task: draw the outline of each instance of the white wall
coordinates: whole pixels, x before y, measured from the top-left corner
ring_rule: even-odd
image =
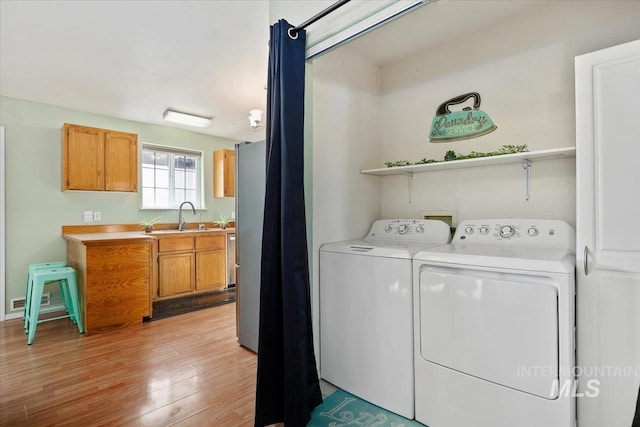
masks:
[[[379,177],[362,175],[358,171],[366,166],[380,162],[380,153],[378,129],[379,113],[378,103],[380,82],[380,72],[379,68],[343,49],[338,49],[321,57],[313,62],[313,228],[313,283],[312,287],[315,346],[319,350],[318,317],[318,251],[322,243],[361,237],[366,234],[372,222],[380,216]]]
[[[562,2],[550,2],[543,7],[486,29],[464,39],[455,39],[455,29],[447,43],[382,68],[382,93],[380,99],[381,162],[368,167],[382,167],[385,161],[402,160],[416,161],[423,158],[442,159],[447,149],[465,154],[471,151],[493,151],[504,144],[527,145],[530,151],[575,145],[574,71],[573,60],[576,55],[640,37],[640,2]],[[422,209],[457,209],[460,220],[476,217],[525,217],[558,218],[575,225],[575,160],[535,161],[532,168],[531,201],[525,202],[522,166],[518,164],[419,174],[414,175],[412,204],[408,202],[406,177],[390,176],[381,179],[381,217],[416,217]],[[488,114],[498,128],[493,133],[472,140],[436,144],[427,142],[430,123],[439,104],[453,97],[473,90],[482,96],[481,110]]]

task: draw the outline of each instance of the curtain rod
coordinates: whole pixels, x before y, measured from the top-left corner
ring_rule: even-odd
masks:
[[[296,27],[292,28],[288,31],[290,37],[295,39],[300,31],[309,25],[321,19],[327,15],[334,11],[340,7],[351,1],[352,0],[341,0],[328,7],[306,21]]]

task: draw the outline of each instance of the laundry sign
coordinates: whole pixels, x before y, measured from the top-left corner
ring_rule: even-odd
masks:
[[[438,108],[435,116],[432,121],[430,132],[430,142],[449,142],[474,138],[487,134],[493,131],[497,128],[487,114],[479,109],[481,101],[480,95],[475,92],[470,92],[450,99],[441,104]],[[463,103],[473,97],[474,101],[473,107],[466,107],[460,111],[450,111],[449,106]]]

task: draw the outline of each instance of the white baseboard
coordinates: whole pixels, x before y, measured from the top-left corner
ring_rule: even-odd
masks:
[[[43,308],[40,310],[40,314],[43,314],[52,312],[63,311],[65,310],[65,306],[63,304],[59,304],[59,305],[50,306],[50,307]],[[23,311],[17,311],[17,312],[6,314],[3,320],[21,319],[23,316]]]

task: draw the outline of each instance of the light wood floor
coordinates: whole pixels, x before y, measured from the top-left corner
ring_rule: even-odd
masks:
[[[256,367],[256,354],[237,345],[235,333],[235,304],[233,303],[103,334],[88,336],[78,334],[77,328],[67,319],[39,324],[34,344],[28,347],[21,320],[0,321],[0,426],[46,426],[61,425],[94,426],[104,425],[113,426],[253,426]]]

